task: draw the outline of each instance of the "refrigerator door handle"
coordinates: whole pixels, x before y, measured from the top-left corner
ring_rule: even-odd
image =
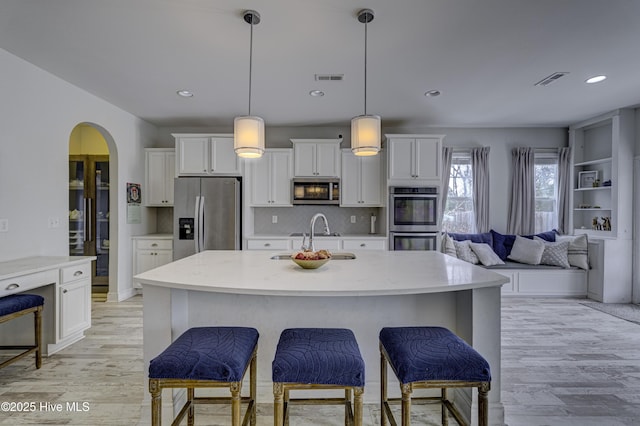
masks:
[[[205,214],[204,210],[205,204],[205,198],[204,196],[200,196],[200,226],[199,230],[200,244],[200,251],[203,251],[205,248],[205,225],[204,227],[205,221]]]
[[[200,209],[200,202],[201,196],[196,196],[195,204],[194,219],[195,220],[194,227],[195,229],[193,230],[194,234],[195,251],[197,254],[200,250],[200,217],[199,213]]]

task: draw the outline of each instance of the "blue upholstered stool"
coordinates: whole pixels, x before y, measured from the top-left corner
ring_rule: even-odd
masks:
[[[272,373],[274,393],[274,425],[281,426],[288,423],[288,408],[290,404],[345,404],[345,424],[362,425],[362,397],[365,381],[365,367],[354,333],[347,329],[315,328],[294,328],[284,330],[280,336],[272,366]],[[344,390],[345,398],[289,398],[289,390],[340,389]],[[353,410],[351,403],[353,393]]]
[[[256,371],[257,345],[259,334],[254,328],[238,327],[200,327],[187,330],[149,364],[149,388],[152,398],[152,425],[161,425],[161,393],[163,388],[187,388],[187,401],[172,423],[178,425],[188,411],[188,424],[192,426],[194,422],[194,404],[205,403],[231,403],[232,425],[237,426],[241,424],[241,402],[248,403],[242,422],[245,426],[249,421],[252,426],[256,425]],[[213,398],[195,397],[195,388],[219,388],[228,386],[232,397],[219,397]],[[250,397],[241,397],[241,385],[248,367],[250,371]]]
[[[24,351],[1,363],[0,368],[10,364],[30,354],[35,352],[36,364],[37,369],[41,368],[42,351],[41,350],[41,336],[42,332],[41,319],[41,314],[45,300],[42,296],[30,294],[16,294],[0,298],[0,324],[16,318],[32,313],[34,314],[34,333],[35,341],[34,345],[26,345],[0,346],[0,349],[7,350],[24,350]]]
[[[402,395],[402,426],[410,426],[410,411],[413,389],[440,388],[441,397],[412,398],[415,401],[438,400],[442,405],[442,425],[448,425],[447,410],[451,413],[460,425],[467,425],[455,406],[447,399],[446,388],[478,387],[478,425],[484,426],[488,425],[488,406],[487,395],[490,388],[491,374],[489,365],[485,359],[461,339],[446,328],[438,327],[391,327],[380,330],[381,369],[381,424],[385,426],[387,418],[395,424],[388,402],[396,402],[400,400],[387,398],[387,362],[391,366],[400,383]]]

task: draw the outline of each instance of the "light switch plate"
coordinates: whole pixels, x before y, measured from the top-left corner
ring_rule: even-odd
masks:
[[[272,224],[274,224],[278,223],[278,217],[277,215],[273,215],[272,218]]]
[[[353,214],[350,218],[350,222],[352,223],[356,223],[356,216],[354,215]]]

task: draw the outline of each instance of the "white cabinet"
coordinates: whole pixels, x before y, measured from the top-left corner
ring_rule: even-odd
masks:
[[[133,237],[133,275],[135,275],[163,265],[169,263],[173,260],[173,242],[172,237],[163,237],[146,236],[142,237]],[[136,283],[133,287],[140,288],[140,285]]]
[[[425,183],[440,183],[442,171],[441,168],[441,162],[442,142],[445,135],[409,135],[389,134],[385,136],[387,140],[388,160],[388,180],[400,183],[406,183],[407,181]]]
[[[290,250],[290,239],[247,239],[247,250]]]
[[[145,152],[146,167],[145,206],[158,207],[173,206],[175,167],[175,149],[153,148],[147,148]]]
[[[337,251],[341,249],[341,240],[336,237],[321,237],[323,236],[316,237],[314,233],[313,243],[315,251],[323,249],[330,251]],[[298,237],[291,240],[293,250],[297,251],[301,249],[303,241],[303,237]],[[309,235],[304,241],[305,245],[309,245]]]
[[[590,269],[588,273],[588,298],[605,303],[630,303],[632,290],[631,283],[632,241],[625,239],[594,239],[589,239],[589,261]]]
[[[59,295],[59,339],[65,339],[71,337],[75,334],[82,335],[82,332],[91,327],[91,268],[89,263],[60,269],[60,284],[58,289]]]
[[[239,159],[235,153],[233,147],[233,134],[173,134],[176,140],[176,148],[178,176],[203,176],[212,175],[235,176],[241,175],[241,164]]]
[[[387,241],[386,238],[361,238],[357,239],[344,239],[342,242],[342,249],[346,251],[357,250],[386,250],[386,245]]]
[[[255,207],[275,207],[292,206],[291,193],[291,182],[293,171],[292,149],[267,149],[261,158],[253,160],[249,163],[248,167],[250,186],[250,206]]]
[[[297,177],[340,177],[340,161],[341,157],[340,146],[342,139],[290,139],[293,144],[294,156],[294,175]]]
[[[381,155],[369,156],[362,157],[354,155],[350,150],[344,149],[342,155],[341,200],[340,205],[343,207],[378,207],[383,205],[383,189],[381,161]]]

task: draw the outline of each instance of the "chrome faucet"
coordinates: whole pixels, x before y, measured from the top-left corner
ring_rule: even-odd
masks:
[[[302,249],[305,250],[315,251],[313,242],[314,232],[315,223],[318,218],[322,218],[324,222],[324,235],[330,235],[329,224],[328,226],[328,221],[325,215],[321,213],[317,213],[311,218],[310,225],[309,245],[305,246],[303,237],[303,242]]]

